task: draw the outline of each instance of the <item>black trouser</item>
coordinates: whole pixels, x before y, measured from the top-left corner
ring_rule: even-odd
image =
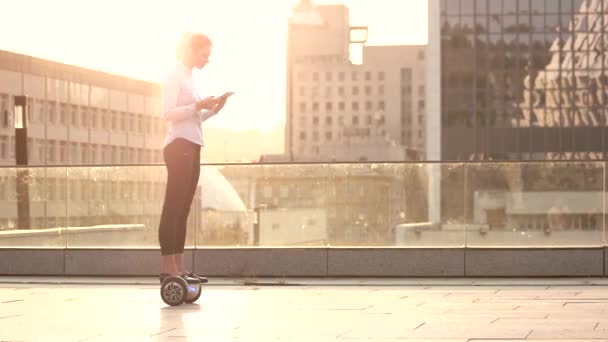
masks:
[[[167,168],[168,177],[164,202],[159,227],[159,239],[162,255],[180,254],[184,252],[184,248],[186,237],[187,220],[189,213],[191,204],[195,193],[199,178],[200,166],[200,146],[182,138],[178,138],[165,147],[163,151],[165,163]]]

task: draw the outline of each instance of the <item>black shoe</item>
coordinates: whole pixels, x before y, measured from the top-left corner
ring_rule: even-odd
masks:
[[[187,272],[186,276],[197,279],[202,283],[208,283],[208,279],[205,277],[197,275],[192,272],[188,273]]]

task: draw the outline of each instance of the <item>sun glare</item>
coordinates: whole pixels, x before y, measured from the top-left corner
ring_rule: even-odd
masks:
[[[209,125],[241,129],[272,129],[285,121],[285,74],[287,19],[291,10],[299,0],[226,0],[222,1],[202,0],[185,0],[169,2],[136,0],[129,1],[115,0],[93,1],[58,0],[52,1],[22,0],[8,2],[8,12],[23,14],[6,16],[0,23],[0,31],[14,33],[1,35],[0,48],[38,57],[154,82],[159,82],[164,73],[175,61],[175,46],[180,34],[187,30],[203,32],[209,35],[214,45],[210,63],[204,70],[195,76],[202,95],[214,95],[229,91],[237,92],[225,110],[225,115],[209,121]],[[351,24],[369,26],[369,45],[426,44],[427,0],[346,0],[342,1],[312,0],[317,4],[344,4],[350,8]]]

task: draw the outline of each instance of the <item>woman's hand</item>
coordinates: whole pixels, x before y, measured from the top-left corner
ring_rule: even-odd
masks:
[[[196,103],[196,107],[197,111],[199,111],[203,109],[212,110],[216,107],[219,101],[220,100],[216,99],[212,96],[199,101]]]
[[[213,110],[215,113],[219,113],[226,103],[228,98],[227,96],[223,96],[217,99],[218,100]]]

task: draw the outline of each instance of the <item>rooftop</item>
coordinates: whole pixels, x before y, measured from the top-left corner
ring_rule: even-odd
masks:
[[[608,320],[604,316],[608,303],[608,280],[603,278],[499,279],[488,278],[472,279],[455,278],[343,279],[286,278],[278,279],[212,279],[196,304],[168,307],[160,299],[156,278],[110,278],[0,277],[0,339],[14,341],[175,341],[201,340],[210,341],[271,341],[278,340],[323,342],[344,340],[389,341],[491,341],[496,339],[511,341],[594,341],[608,339]]]

